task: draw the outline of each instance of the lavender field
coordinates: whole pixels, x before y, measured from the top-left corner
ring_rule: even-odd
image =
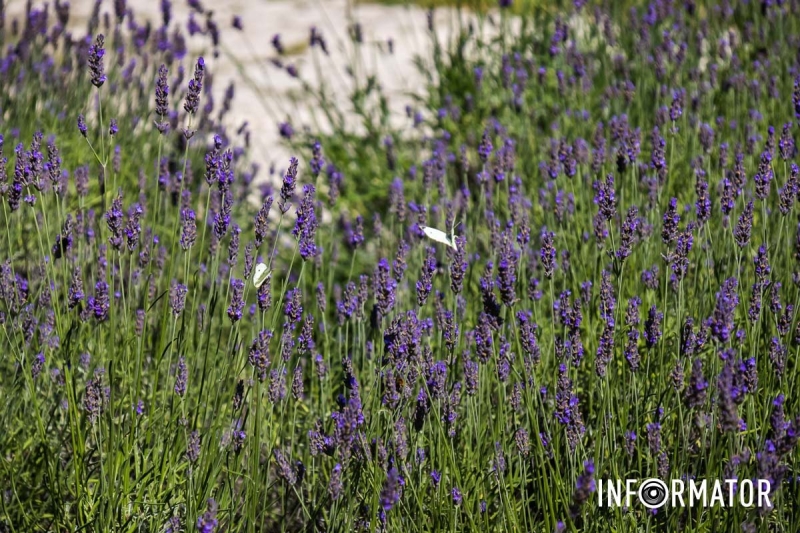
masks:
[[[267,169],[257,133],[229,118],[238,85],[259,89],[252,66],[241,65],[235,80],[216,79],[212,66],[230,52],[225,41],[248,23],[247,16],[221,20],[207,0],[161,1],[161,18],[141,17],[134,2],[97,0],[93,14],[75,31],[68,1],[34,2],[13,15],[0,4],[0,401],[0,532],[654,532],[800,532],[800,368],[800,180],[795,136],[800,129],[800,0],[492,2],[488,10],[457,10],[446,39],[433,9],[417,32],[429,51],[418,59],[422,81],[399,117],[371,64],[389,60],[398,45],[388,34],[376,42],[356,20],[337,31],[310,25],[306,44],[314,61],[300,69],[280,32],[253,44],[266,57],[258,67],[292,77],[317,118],[302,121],[287,103],[272,126],[293,158]],[[725,504],[648,506],[640,499],[608,506],[606,481],[650,478],[667,483],[723,482]],[[345,81],[346,105],[310,78],[315,70]],[[747,486],[764,483],[768,500],[742,505]],[[352,62],[340,70],[329,57],[340,46]],[[268,107],[277,105],[268,92],[259,92]]]

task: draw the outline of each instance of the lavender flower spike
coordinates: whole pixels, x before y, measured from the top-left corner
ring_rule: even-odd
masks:
[[[219,523],[216,517],[218,508],[218,504],[213,498],[209,498],[207,502],[207,510],[202,516],[198,517],[197,524],[196,522],[197,530],[201,533],[213,533]]]
[[[290,164],[285,175],[284,174],[283,183],[280,192],[280,200],[278,201],[278,205],[282,214],[286,213],[290,208],[289,201],[293,198],[296,184],[298,161],[295,157],[290,158]]]
[[[194,73],[194,78],[190,80],[184,106],[184,110],[188,113],[193,115],[197,112],[199,105],[199,97],[203,86],[203,82],[205,67],[204,58],[200,57],[197,62]]]
[[[105,54],[104,43],[104,34],[99,34],[96,38],[94,45],[89,47],[88,56],[88,61],[91,78],[91,83],[98,88],[102,86],[107,79],[104,72],[103,58]]]
[[[160,117],[160,121],[156,122],[156,126],[161,135],[165,134],[169,127],[169,123],[165,119],[169,112],[168,107],[169,88],[167,79],[168,71],[166,65],[162,64],[159,68],[155,92],[156,110],[156,114]]]

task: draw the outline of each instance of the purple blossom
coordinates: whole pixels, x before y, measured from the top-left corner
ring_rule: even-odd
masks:
[[[596,483],[594,478],[595,468],[593,460],[589,460],[584,463],[584,469],[582,474],[578,476],[575,489],[573,493],[572,502],[570,509],[571,514],[575,517],[579,515],[581,507],[589,501],[596,489]]]
[[[432,247],[428,247],[426,250],[426,257],[423,263],[423,265],[420,279],[416,283],[416,287],[418,304],[421,308],[425,303],[433,287],[432,281],[433,276],[437,269],[437,263],[435,255],[437,251]]]
[[[267,369],[270,363],[270,355],[269,348],[270,342],[273,336],[272,332],[268,330],[261,330],[252,343],[249,351],[248,360],[253,367],[259,380],[263,382],[266,378],[267,373]]]
[[[752,201],[749,201],[746,205],[744,210],[740,216],[734,229],[734,238],[737,245],[741,248],[747,245],[750,241],[753,222],[753,210],[754,206]]]
[[[600,338],[595,360],[597,376],[604,377],[606,374],[607,367],[612,358],[614,350],[614,330],[613,323],[607,323],[604,328]]]
[[[692,248],[694,239],[691,231],[687,231],[678,233],[675,252],[670,254],[670,267],[678,280],[682,280],[687,273],[689,266],[689,254]]]
[[[599,213],[602,218],[607,221],[613,220],[616,215],[616,198],[614,184],[614,177],[610,173],[606,178],[605,182],[598,181],[593,184],[595,191],[594,203],[598,205]]]
[[[791,163],[790,169],[790,175],[781,189],[779,193],[779,209],[782,215],[786,215],[792,210],[796,198],[800,190],[800,186],[798,183],[798,174],[800,171],[795,163]]]
[[[389,468],[389,470],[380,493],[380,504],[383,510],[389,512],[399,501],[402,494],[402,488],[405,484],[405,481],[396,467]]]
[[[632,206],[629,210],[623,223],[620,233],[620,244],[615,254],[617,259],[622,262],[631,254],[631,248],[635,239],[635,235],[639,227],[640,222],[638,216],[638,209],[636,206]]]
[[[613,328],[615,324],[615,316],[616,302],[614,294],[614,288],[611,279],[611,274],[604,269],[601,274],[600,300],[599,305],[599,314],[600,318]]]
[[[94,297],[90,297],[88,304],[98,322],[103,322],[108,319],[110,307],[108,288],[108,284],[104,281],[98,281],[95,285],[95,292]]]
[[[770,191],[770,185],[774,175],[772,168],[772,154],[768,151],[762,152],[757,172],[754,177],[755,185],[755,194],[758,199],[762,200],[766,199]]]
[[[103,383],[102,377],[106,372],[101,366],[95,370],[92,378],[86,386],[83,405],[89,419],[90,423],[94,424],[101,414],[108,399],[107,390]]]
[[[340,463],[336,463],[331,471],[328,487],[328,492],[334,501],[338,500],[342,495],[344,489],[342,479],[342,467]]]
[[[768,254],[766,246],[761,245],[758,250],[754,261],[755,273],[757,282],[763,287],[766,287],[766,282],[770,275],[771,271],[771,267],[769,261]]]
[[[280,34],[276,34],[271,38],[271,43],[276,52],[281,56],[284,52],[284,48],[281,41]]]
[[[468,266],[466,258],[466,238],[462,236],[457,236],[455,238],[457,249],[452,255],[452,261],[450,267],[450,272],[451,282],[450,287],[454,294],[460,294],[463,288],[463,281]]]
[[[796,149],[794,138],[791,132],[792,122],[788,122],[783,125],[781,137],[778,144],[780,153],[782,160],[786,161],[794,157]]]
[[[186,209],[181,210],[181,235],[179,240],[181,248],[185,251],[190,250],[196,241],[197,236],[196,219],[196,213],[191,209],[186,208]]]
[[[284,176],[282,186],[280,192],[280,200],[278,201],[278,205],[282,214],[285,214],[290,208],[289,202],[291,201],[294,195],[296,184],[298,161],[296,158],[292,157],[290,160],[290,164]]]
[[[721,289],[716,295],[717,299],[715,309],[709,323],[712,335],[722,344],[726,344],[731,337],[734,326],[734,317],[735,309],[739,302],[739,298],[737,293],[738,281],[736,278],[729,278],[723,282]]]
[[[104,41],[104,34],[98,34],[94,44],[89,47],[88,54],[88,62],[91,78],[91,83],[98,88],[102,86],[106,80],[104,69],[103,58],[105,54]]]
[[[128,251],[133,252],[138,244],[141,231],[141,218],[144,212],[141,206],[137,203],[134,203],[129,210],[126,224],[124,232],[125,232]]]
[[[388,316],[395,304],[395,291],[398,283],[390,275],[390,267],[387,259],[381,258],[378,263],[373,276],[374,280],[372,285],[376,288],[375,303],[375,310],[380,318]]]
[[[800,121],[800,76],[795,78],[794,82],[792,98],[792,102],[794,111],[795,118]]]
[[[188,371],[185,359],[182,355],[178,360],[177,366],[175,383],[174,387],[174,391],[178,396],[183,397],[186,391],[188,375]]]
[[[69,309],[74,309],[82,304],[85,297],[83,289],[83,284],[80,267],[76,266],[73,271],[72,281],[68,291],[68,305]]]
[[[510,308],[517,301],[516,294],[516,273],[517,263],[521,253],[515,248],[514,243],[509,232],[503,232],[502,243],[498,264],[498,275],[497,284],[499,288],[503,304]]]
[[[304,261],[316,256],[318,252],[318,248],[315,242],[315,237],[318,224],[315,212],[314,201],[314,197],[316,190],[313,185],[308,184],[303,187],[304,195],[302,202],[297,210],[297,218],[295,226],[292,233],[298,240],[299,252]]]
[[[554,244],[555,233],[543,230],[541,237],[541,246],[539,254],[543,270],[545,275],[548,279],[552,278],[555,269],[556,261],[556,250]]]
[[[193,115],[197,112],[199,105],[199,98],[203,85],[203,81],[205,69],[205,63],[203,58],[199,57],[196,64],[193,78],[189,83],[184,105],[184,109],[188,114]]]
[[[114,250],[120,250],[123,243],[122,230],[123,232],[123,222],[124,214],[122,208],[122,201],[121,196],[118,195],[112,202],[109,210],[105,215],[107,226],[112,235],[109,238],[109,242]]]
[[[41,373],[44,367],[45,361],[45,357],[43,352],[39,352],[33,359],[31,366],[31,374],[32,380],[36,380]]]
[[[688,385],[684,392],[684,400],[688,408],[691,409],[702,406],[705,402],[708,386],[708,382],[703,375],[702,360],[696,357],[692,364],[692,368]]]
[[[772,364],[774,372],[778,377],[782,377],[785,371],[788,351],[787,347],[783,345],[778,337],[773,337],[770,342],[768,353],[769,360]]]
[[[663,313],[658,311],[654,304],[650,309],[645,324],[645,328],[644,335],[647,347],[650,348],[654,347],[659,341],[662,335],[661,325],[663,320]]]
[[[168,71],[166,65],[162,64],[159,68],[155,91],[156,113],[160,117],[160,121],[156,122],[156,127],[162,135],[168,130],[169,124],[165,119],[168,115],[169,97],[169,88],[167,79]]]
[[[186,297],[188,289],[185,285],[175,282],[174,282],[170,290],[170,304],[174,316],[176,317],[181,314],[185,306]]]
[[[243,294],[245,285],[243,281],[234,277],[230,282],[231,290],[231,301],[230,305],[227,309],[227,313],[232,323],[234,323],[241,320],[244,304]]]
[[[451,488],[451,496],[453,500],[454,505],[459,507],[462,503],[463,499],[461,491],[456,487]]]
[[[711,218],[711,202],[708,191],[709,187],[708,182],[703,176],[705,174],[700,174],[697,178],[695,188],[697,199],[695,204],[697,221],[700,226],[706,223]]]
[[[201,441],[199,432],[195,430],[191,432],[188,438],[185,455],[187,459],[190,463],[195,463],[198,459],[200,455],[201,451]]]
[[[322,155],[322,149],[321,145],[319,141],[315,141],[312,146],[312,158],[310,163],[312,174],[317,177],[325,165],[325,161]]]
[[[197,529],[200,533],[213,533],[218,524],[217,515],[218,507],[217,502],[212,498],[207,499],[207,509],[202,515],[198,517],[196,525]]]

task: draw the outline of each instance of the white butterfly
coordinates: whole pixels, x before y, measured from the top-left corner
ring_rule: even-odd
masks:
[[[268,268],[266,264],[262,263],[258,263],[255,267],[254,271],[253,280],[253,284],[257,289],[264,283],[269,276]]]
[[[439,242],[457,250],[454,232],[454,225],[451,229],[450,235],[448,235],[442,231],[431,227],[420,225],[420,227],[426,236],[434,241]]]

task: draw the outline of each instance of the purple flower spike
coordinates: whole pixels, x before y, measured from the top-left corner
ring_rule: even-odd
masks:
[[[342,467],[340,463],[336,463],[332,469],[328,489],[329,494],[334,501],[339,499],[342,495],[344,490],[342,479]]]
[[[541,234],[541,248],[539,253],[541,262],[545,275],[548,279],[552,278],[555,269],[556,261],[556,250],[554,245],[555,233],[545,230]]]
[[[463,499],[461,491],[456,487],[453,487],[451,491],[451,495],[455,506],[460,506],[462,503]]]
[[[200,437],[199,432],[195,430],[190,433],[187,444],[186,451],[186,457],[189,462],[194,463],[198,460],[201,452],[201,441]]]
[[[178,396],[183,397],[186,392],[187,383],[188,375],[188,371],[185,359],[182,355],[178,360],[177,368],[176,373],[176,378],[174,387],[174,391]]]
[[[189,250],[194,245],[197,236],[196,219],[196,213],[191,209],[183,209],[181,213],[182,231],[181,229],[180,246],[184,251]]]
[[[272,37],[271,43],[276,52],[281,56],[284,52],[284,47],[283,47],[281,39],[280,34],[276,34]]]
[[[388,316],[395,304],[395,290],[397,286],[397,282],[390,275],[390,267],[387,259],[383,258],[378,263],[374,275],[374,279],[373,286],[376,287],[375,304],[375,309],[378,315],[379,319]]]
[[[746,205],[744,210],[740,216],[734,229],[734,238],[737,245],[741,248],[747,245],[750,241],[753,222],[753,212],[754,206],[753,201],[749,201]]]
[[[433,280],[433,276],[437,269],[437,263],[435,255],[435,249],[429,246],[426,251],[426,257],[423,263],[422,271],[420,279],[416,283],[416,287],[418,300],[418,304],[421,308],[425,303],[433,287],[432,280]]]
[[[122,210],[122,201],[121,196],[117,196],[112,202],[110,209],[105,215],[107,225],[111,235],[109,238],[109,242],[115,250],[120,250],[123,243],[122,230],[123,232],[123,220],[124,214]]]
[[[405,482],[401,476],[399,471],[396,467],[392,467],[389,471],[380,494],[380,504],[383,510],[389,512],[399,501],[402,494],[402,487],[404,486]]]
[[[209,498],[207,502],[207,509],[205,513],[199,517],[196,524],[197,530],[201,533],[213,533],[219,523],[216,517],[218,509],[218,504],[213,498]]]
[[[243,296],[245,284],[242,280],[235,278],[231,280],[231,303],[227,310],[228,316],[233,323],[241,320],[244,304],[244,298]]]
[[[172,286],[170,292],[170,304],[173,313],[176,317],[180,315],[185,307],[186,297],[188,289],[185,285],[175,282]]]
[[[45,357],[43,352],[38,353],[31,364],[31,371],[32,379],[35,381],[41,373],[44,367],[45,361]]]
[[[761,156],[757,172],[754,177],[755,185],[755,194],[758,199],[764,200],[769,196],[770,190],[770,185],[774,177],[774,173],[772,169],[772,154],[768,151],[764,151]]]
[[[83,137],[87,137],[88,128],[86,124],[85,119],[83,114],[79,114],[77,120],[77,124],[79,131]]]
[[[734,328],[734,315],[736,306],[739,304],[739,298],[737,293],[738,281],[736,278],[729,278],[723,282],[721,289],[717,294],[717,300],[715,309],[713,314],[709,321],[711,333],[721,344],[727,343],[730,338]]]
[[[290,158],[290,164],[285,175],[284,174],[283,183],[280,192],[280,200],[278,201],[278,205],[282,214],[286,213],[290,207],[289,201],[290,202],[294,195],[296,184],[298,161],[295,157]]]
[[[199,105],[199,97],[203,86],[203,82],[205,67],[204,59],[201,57],[197,60],[193,78],[189,83],[188,89],[184,105],[184,110],[190,114],[194,114],[197,112]]]
[[[693,361],[689,384],[684,393],[684,400],[688,408],[691,409],[702,406],[705,402],[709,384],[703,375],[702,360],[698,358]]]
[[[638,216],[638,209],[636,206],[632,206],[629,210],[623,223],[621,230],[620,244],[616,252],[616,256],[619,261],[624,261],[630,256],[636,233],[639,227],[640,223]]]
[[[576,487],[573,496],[573,500],[570,509],[571,514],[575,517],[579,515],[581,507],[588,501],[596,490],[596,483],[594,478],[595,468],[593,460],[589,460],[584,463],[584,471],[578,478],[576,482]]]
[[[167,79],[168,71],[167,66],[163,64],[159,67],[155,90],[156,114],[162,119],[155,124],[157,128],[162,135],[168,130],[169,124],[165,119],[168,114],[168,106],[169,88]]]
[[[98,88],[102,86],[106,80],[104,72],[103,58],[105,54],[104,43],[104,34],[99,34],[96,38],[95,43],[89,47],[88,54],[88,61],[91,78],[91,83]]]
[[[303,187],[304,197],[297,211],[297,218],[295,226],[292,232],[294,236],[298,238],[299,248],[300,255],[304,261],[317,255],[318,248],[315,242],[315,237],[318,224],[315,212],[314,197],[317,189],[312,185],[308,184]]]
[[[648,317],[645,322],[645,330],[644,335],[647,347],[650,348],[654,347],[658,342],[662,335],[661,325],[663,320],[663,313],[658,311],[655,305],[649,309]]]

